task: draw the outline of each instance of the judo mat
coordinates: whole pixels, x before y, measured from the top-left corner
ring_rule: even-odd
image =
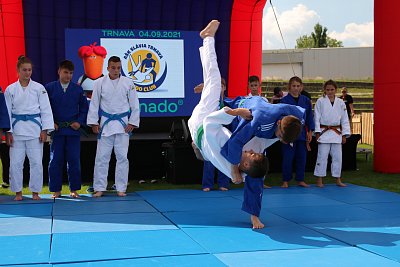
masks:
[[[364,266],[400,266],[400,194],[350,184],[345,189],[332,185],[327,185],[323,188],[312,187],[306,188],[292,186],[286,189],[278,187],[264,190],[263,205],[260,217],[266,228],[258,230],[251,229],[250,216],[241,210],[243,189],[235,189],[225,192],[219,191],[203,192],[199,190],[159,190],[134,192],[123,198],[108,194],[101,198],[93,198],[88,194],[77,200],[65,197],[54,200],[45,195],[43,200],[33,201],[28,196],[21,202],[16,203],[10,196],[0,196],[0,266],[66,267],[173,266]]]

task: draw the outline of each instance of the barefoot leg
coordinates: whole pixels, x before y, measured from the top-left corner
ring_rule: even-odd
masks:
[[[218,29],[220,22],[217,20],[212,20],[200,33],[200,37],[203,39],[207,37],[214,37],[216,32]]]
[[[284,181],[281,186],[281,188],[288,188],[289,187],[288,182]]]
[[[208,188],[203,188],[202,190],[205,192],[208,192],[212,189]]]
[[[220,187],[219,190],[222,191],[228,191],[229,189],[225,187]]]
[[[61,192],[59,191],[55,192],[54,192],[51,197],[53,198],[57,198],[61,197]]]
[[[42,198],[40,197],[38,192],[32,192],[32,199],[35,200],[39,200]]]
[[[252,228],[255,229],[260,229],[264,228],[264,224],[258,219],[260,218],[254,215],[251,215]]]
[[[13,199],[16,201],[22,201],[23,199],[21,190],[20,192],[16,192],[16,197]]]
[[[102,191],[97,191],[96,193],[91,196],[95,197],[102,197],[103,193]]]
[[[124,197],[128,195],[124,192],[119,192],[118,190],[117,195],[120,197]]]
[[[317,179],[316,186],[321,188],[324,187],[323,182],[323,178],[322,177],[318,177]]]
[[[336,185],[340,187],[346,187],[347,185],[343,183],[342,184],[341,178],[336,178]]]
[[[303,181],[299,181],[298,184],[298,186],[308,188],[306,187],[310,187],[308,184]]]
[[[71,191],[70,193],[70,197],[75,198],[80,198],[80,195],[75,191]]]

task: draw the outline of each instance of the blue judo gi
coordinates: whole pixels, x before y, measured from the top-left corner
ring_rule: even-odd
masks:
[[[58,130],[54,131],[52,135],[52,142],[50,148],[49,179],[49,188],[51,192],[56,192],[61,191],[62,185],[63,171],[65,160],[67,161],[67,170],[70,190],[75,191],[81,189],[80,147],[80,131],[72,129],[69,125],[74,122],[78,122],[82,128],[86,123],[88,108],[88,102],[81,86],[74,83],[70,82],[65,92],[58,80],[45,85],[49,97],[55,123],[59,126]]]
[[[240,163],[243,147],[249,141],[255,136],[262,138],[271,139],[276,138],[275,133],[277,125],[277,121],[288,115],[293,115],[300,119],[304,124],[305,115],[304,110],[300,107],[284,104],[270,104],[262,98],[257,95],[252,97],[238,97],[230,101],[225,101],[227,106],[234,108],[246,108],[251,110],[253,118],[252,120],[246,120],[239,118],[233,122],[236,126],[233,126],[234,130],[231,137],[221,149],[221,154],[232,164],[238,165]],[[244,200],[242,206],[242,210],[258,217],[260,213],[263,191],[263,181],[264,177],[254,177],[246,176],[245,180],[244,195]]]
[[[313,114],[311,102],[309,98],[303,95],[300,95],[297,102],[292,95],[289,94],[281,99],[281,103],[289,104],[299,106],[305,109],[305,127],[303,127],[301,134],[298,139],[294,142],[292,146],[288,144],[282,144],[282,171],[283,181],[289,182],[292,178],[293,166],[293,159],[296,163],[296,181],[304,181],[305,171],[307,152],[306,141],[306,137],[307,131],[314,131],[315,127]]]
[[[4,95],[0,86],[0,129],[4,130],[2,131],[6,131],[10,130],[10,120],[9,115],[6,104]]]

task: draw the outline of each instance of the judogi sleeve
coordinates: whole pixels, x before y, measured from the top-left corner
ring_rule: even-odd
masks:
[[[4,95],[1,91],[0,93],[0,128],[6,131],[10,130],[10,119]],[[0,89],[1,90],[1,87]]]
[[[87,125],[90,126],[95,125],[99,125],[99,109],[101,93],[100,87],[101,89],[101,84],[104,78],[99,78],[101,79],[96,80],[93,87],[92,97],[90,103],[88,112],[87,117]]]
[[[351,130],[349,121],[346,107],[344,102],[341,99],[340,103],[341,109],[341,119],[340,123],[342,128],[342,135],[348,137],[351,135]]]
[[[306,116],[306,120],[305,124],[307,127],[309,132],[310,131],[314,131],[315,127],[314,118],[313,114],[311,101],[307,101],[307,106],[305,110]]]
[[[128,123],[135,126],[135,127],[139,127],[140,121],[140,110],[138,97],[135,86],[132,82],[132,84],[129,89],[128,96],[129,104],[131,112],[131,114],[129,118],[129,122]]]
[[[85,95],[81,86],[78,86],[79,90],[80,90],[79,109],[79,113],[77,121],[81,126],[86,125],[87,116],[89,107],[87,99]]]
[[[317,133],[321,133],[320,123],[321,115],[321,105],[323,98],[319,98],[321,99],[318,99],[315,105],[314,112],[315,131]]]
[[[11,119],[12,101],[12,96],[10,92],[12,90],[9,85],[6,89],[5,93],[4,95],[7,108],[8,114],[8,118],[10,122],[10,127],[9,132],[11,133],[13,132],[13,128],[11,123]]]
[[[54,123],[52,111],[48,95],[46,90],[42,85],[42,87],[39,91],[39,101],[40,113],[42,125],[42,130],[47,130],[51,131],[54,130]]]
[[[243,148],[246,143],[251,140],[254,134],[254,130],[251,121],[242,120],[239,124],[236,130],[235,130],[230,138],[221,149],[221,153],[231,164],[236,165],[240,163]]]

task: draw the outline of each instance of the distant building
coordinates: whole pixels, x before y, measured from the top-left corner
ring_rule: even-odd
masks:
[[[373,79],[373,65],[374,47],[344,47],[340,48],[318,48],[298,49],[264,50],[262,56],[262,79],[287,80],[294,75],[298,76],[304,79],[343,79],[360,80]]]

